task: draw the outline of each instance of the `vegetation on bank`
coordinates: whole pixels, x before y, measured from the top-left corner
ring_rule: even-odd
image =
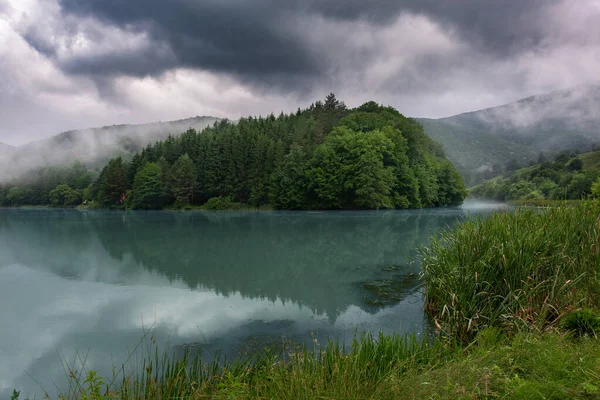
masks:
[[[288,349],[283,352],[258,355],[254,358],[224,364],[212,363],[204,366],[199,359],[188,354],[187,358],[180,360],[154,354],[141,365],[137,376],[116,373],[114,378],[103,377],[92,371],[72,370],[71,388],[59,399],[78,400],[198,399],[353,399],[495,399],[587,399],[600,397],[600,357],[600,340],[589,336],[577,339],[570,336],[551,333],[540,334],[520,333],[510,337],[495,329],[488,329],[479,333],[471,347],[453,348],[440,342],[417,341],[400,337],[368,337],[355,341],[349,350],[332,343],[321,348],[317,342],[311,350]]]
[[[316,340],[311,348],[296,347],[286,343],[278,350],[273,349],[242,359],[206,365],[189,353],[187,359],[179,360],[154,354],[135,370],[123,376],[125,368],[117,372],[113,380],[82,369],[71,375],[71,389],[64,397],[69,399],[266,398],[566,398],[596,398],[600,396],[600,342],[597,337],[600,326],[600,216],[600,202],[581,202],[572,206],[537,210],[523,209],[513,212],[498,212],[489,218],[468,220],[421,249],[427,310],[440,329],[440,336],[436,339],[394,336],[363,337],[348,348],[332,343],[320,345]]]
[[[600,198],[600,151],[578,155],[562,153],[552,161],[547,160],[543,153],[539,156],[538,163],[528,167],[516,170],[506,177],[497,177],[484,182],[470,189],[469,193],[471,197],[482,199],[491,199],[501,201],[528,200],[579,200],[592,196]]]
[[[423,249],[423,280],[426,286],[427,309],[445,333],[462,342],[470,342],[481,328],[495,327],[510,331],[517,331],[532,328],[543,330],[556,326],[565,314],[582,307],[600,308],[600,204],[596,202],[582,202],[577,205],[550,208],[542,210],[519,209],[514,212],[498,212],[485,219],[473,219],[466,221],[454,230],[445,233],[438,239],[432,239],[428,247]]]
[[[41,168],[36,169],[25,175],[17,182],[11,182],[0,184],[0,206],[8,206],[15,207],[31,205],[36,206],[45,206],[70,207],[79,205],[84,200],[90,198],[91,194],[89,190],[90,186],[96,179],[98,172],[88,168],[82,163],[77,161],[66,165]]]
[[[332,94],[327,99],[295,114],[242,119],[236,122],[221,121],[199,133],[194,129],[148,146],[127,162],[120,157],[110,160],[93,181],[89,171],[74,171],[75,179],[61,170],[54,170],[51,178],[9,185],[0,190],[0,202],[6,205],[37,204],[72,205],[82,201],[95,203],[97,207],[142,209],[183,208],[227,199],[232,204],[240,203],[255,207],[270,205],[276,209],[389,209],[434,207],[460,204],[466,195],[464,182],[454,167],[445,157],[441,146],[429,138],[415,120],[405,117],[394,109],[369,102],[355,109],[349,109]]]

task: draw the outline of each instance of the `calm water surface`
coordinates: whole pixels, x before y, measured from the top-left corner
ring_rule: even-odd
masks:
[[[410,332],[423,333],[428,325],[418,284],[415,248],[444,228],[469,215],[490,213],[502,205],[486,203],[467,203],[462,208],[450,209],[382,212],[288,212],[256,213],[150,212],[84,212],[73,210],[0,210],[0,398],[6,398],[14,387],[26,395],[56,393],[56,387],[66,387],[61,357],[72,363],[87,355],[87,367],[108,373],[132,352],[148,328],[159,344],[170,343],[177,348],[191,344],[212,355],[218,348],[231,355],[288,338],[301,343],[314,337],[350,341],[357,331]],[[391,282],[401,295],[383,299],[364,287]]]

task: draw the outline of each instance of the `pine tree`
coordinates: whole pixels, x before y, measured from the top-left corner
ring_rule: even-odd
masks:
[[[182,206],[193,203],[196,185],[197,173],[196,166],[187,153],[177,159],[171,169],[170,176],[170,184],[172,193],[175,198],[176,205]]]
[[[125,194],[127,190],[127,171],[121,157],[112,159],[102,171],[98,186],[98,195],[97,193],[99,203],[109,207],[123,204],[125,198]]]

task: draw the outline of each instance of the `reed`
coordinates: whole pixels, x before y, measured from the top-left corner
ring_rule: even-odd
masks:
[[[58,399],[76,400],[207,399],[402,399],[509,398],[587,399],[600,397],[600,341],[589,336],[578,339],[556,333],[518,333],[510,338],[500,329],[488,328],[479,332],[471,344],[464,347],[440,340],[419,339],[414,336],[365,336],[355,342],[347,349],[338,344],[329,343],[322,348],[317,342],[311,348],[290,346],[282,353],[265,352],[252,359],[214,362],[204,365],[199,357],[188,352],[181,360],[160,352],[148,355],[142,369],[137,368],[126,378],[109,382],[94,371],[81,370],[71,378],[72,391]],[[19,399],[19,393],[15,391],[12,399]]]
[[[112,379],[101,377],[98,372],[86,370],[84,363],[76,369],[70,368],[66,370],[71,382],[69,392],[61,396],[61,400],[164,399],[245,398],[365,398],[381,390],[383,382],[389,382],[392,376],[421,369],[428,369],[450,359],[452,355],[450,348],[440,341],[410,335],[374,336],[367,334],[353,341],[349,347],[339,343],[331,342],[321,346],[315,338],[312,346],[284,344],[283,348],[271,349],[231,361],[217,356],[212,362],[204,363],[200,355],[186,349],[182,357],[176,358],[168,351],[160,351],[150,338],[144,347],[141,365],[129,358],[130,366],[124,365],[113,373]]]
[[[444,232],[440,238],[431,240],[428,246],[421,248],[422,280],[426,288],[426,309],[444,333],[462,342],[469,342],[481,328],[492,326],[501,327],[510,331],[525,329],[544,329],[555,324],[567,312],[582,307],[598,308],[600,289],[598,275],[600,268],[600,205],[596,202],[582,202],[576,205],[567,205],[540,210],[518,209],[513,212],[496,212],[491,217],[467,220],[454,230]]]

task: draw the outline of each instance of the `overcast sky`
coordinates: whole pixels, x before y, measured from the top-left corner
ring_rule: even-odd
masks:
[[[235,118],[246,115],[296,110],[332,92],[353,107],[367,100],[392,105],[408,116],[440,117],[502,104],[525,96],[590,83],[597,83],[600,66],[600,0],[155,0],[0,0],[0,142],[17,145],[72,129],[117,124],[179,119],[199,115]]]

